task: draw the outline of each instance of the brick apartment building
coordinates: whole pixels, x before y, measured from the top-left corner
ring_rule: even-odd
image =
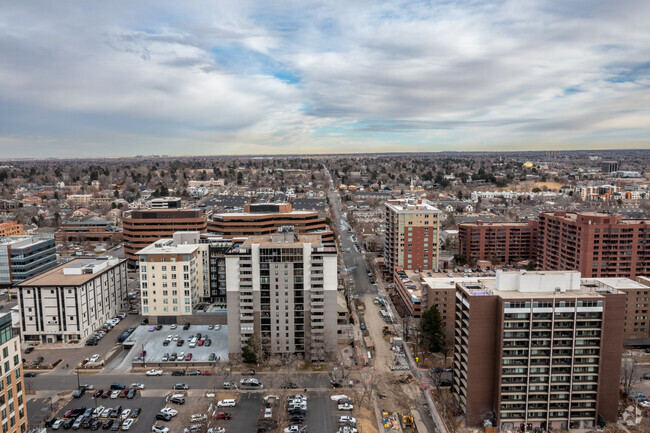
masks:
[[[184,231],[197,231],[203,233],[207,230],[207,220],[202,210],[193,209],[189,210],[165,209],[157,209],[155,210],[141,210],[133,211],[123,219],[123,233],[125,257],[129,260],[130,266],[135,266],[138,260],[136,252],[163,238],[171,238],[175,232]]]
[[[234,212],[214,214],[207,224],[208,232],[226,238],[269,235],[275,232],[282,226],[293,226],[295,231],[302,234],[319,234],[326,241],[333,241],[334,236],[325,219],[319,217],[318,212],[310,211],[294,211],[290,203],[258,203],[244,206],[244,212]]]
[[[457,284],[453,392],[466,416],[467,426],[480,426],[484,419],[491,419],[501,431],[590,428],[595,428],[599,413],[609,421],[616,421],[618,414],[619,380],[623,343],[625,311],[625,294],[604,283],[581,279],[578,272],[497,272],[497,278]]]
[[[459,235],[459,254],[464,256],[468,260],[489,260],[501,264],[512,264],[522,261],[536,261],[538,244],[538,221],[520,222],[489,222],[477,221],[475,222],[462,223],[458,225]]]
[[[388,271],[392,275],[393,270],[397,265],[405,270],[428,270],[438,268],[439,252],[440,216],[442,212],[425,199],[401,199],[387,201],[385,205],[386,209],[386,229],[384,250],[385,254],[385,261]]]
[[[599,213],[571,213],[563,212],[542,212],[539,217],[539,240],[540,244],[538,257],[540,268],[550,270],[578,270],[583,277],[624,277],[633,279],[639,276],[650,275],[650,220],[627,220],[618,215],[611,215]]]

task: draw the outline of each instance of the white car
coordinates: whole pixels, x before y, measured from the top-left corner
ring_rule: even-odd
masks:
[[[180,339],[180,335],[178,334],[176,334],[172,339],[172,341],[176,342]]]
[[[110,394],[110,398],[113,399],[119,398],[118,397],[121,391],[119,390],[115,390]]]
[[[171,408],[166,408],[168,407],[161,409],[160,412],[163,413],[167,414],[173,417],[177,415],[178,414],[178,410]]]
[[[334,395],[329,398],[334,401],[338,401],[343,399],[347,399],[350,398],[346,395]]]
[[[177,328],[177,324],[173,324],[170,326],[170,330],[171,329],[173,330]]]
[[[135,420],[131,418],[127,418],[127,419],[123,421],[122,426],[122,430],[125,431],[130,429],[133,424],[134,424]]]
[[[152,432],[155,433],[167,433],[169,432],[169,428],[165,426],[158,425],[154,425],[153,427],[152,425]]]
[[[338,410],[353,410],[353,405],[349,403],[342,403],[344,404],[340,404],[336,407],[338,407]]]
[[[52,429],[55,430],[59,430],[62,426],[65,420],[63,419],[57,419],[52,425]]]
[[[208,433],[225,433],[225,428],[223,427],[215,427],[208,429]]]
[[[104,406],[99,406],[93,411],[92,415],[96,417],[98,417],[104,412],[105,408]]]
[[[108,418],[110,415],[112,411],[112,408],[109,407],[109,408],[104,409],[100,416],[102,418]]]
[[[99,354],[93,354],[89,360],[89,362],[93,363],[98,361],[100,356]]]
[[[356,426],[356,420],[354,417],[345,415],[343,416],[341,416],[339,420],[339,424],[345,424],[353,426]]]
[[[264,418],[272,418],[272,409],[270,408],[265,408],[264,414]]]
[[[132,388],[141,389],[145,389],[145,385],[140,383],[132,383],[131,386]]]
[[[163,374],[163,370],[151,369],[152,370],[148,370],[146,373],[147,376],[160,376]]]

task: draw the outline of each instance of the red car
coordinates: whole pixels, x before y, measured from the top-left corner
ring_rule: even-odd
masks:
[[[74,409],[68,409],[63,415],[64,418],[70,418],[70,417],[74,411]]]
[[[99,389],[101,390],[98,390],[93,393],[93,397],[97,398],[102,396],[103,392],[103,390]]]
[[[201,375],[209,376],[217,374],[212,370],[207,370],[209,371],[203,371],[202,370]]]
[[[119,396],[121,398],[127,397],[126,396],[128,392],[128,389],[124,388],[126,389],[121,390]]]
[[[198,341],[198,346],[203,346],[204,344],[204,340],[202,339]]]
[[[192,359],[192,353],[188,353],[185,357],[185,361],[191,361]]]
[[[219,412],[213,416],[216,419],[221,419],[230,420],[231,418],[231,413],[225,412]]]
[[[104,390],[101,396],[103,398],[108,398],[110,396],[111,392],[110,390]]]

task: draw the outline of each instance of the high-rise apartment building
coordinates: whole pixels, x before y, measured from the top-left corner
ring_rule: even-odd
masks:
[[[318,212],[308,211],[293,211],[291,203],[259,203],[244,206],[244,212],[231,212],[214,214],[208,222],[207,227],[208,232],[227,238],[269,235],[277,231],[279,227],[288,226],[293,226],[295,231],[301,234],[318,234],[326,241],[334,240],[333,233],[327,224],[324,218],[320,218]]]
[[[21,317],[22,337],[24,342],[36,342],[47,343],[81,341],[87,338],[108,320],[126,308],[128,294],[126,260],[108,256],[73,260],[18,284],[18,299]]]
[[[9,287],[28,279],[48,270],[55,266],[57,262],[55,241],[52,235],[35,235],[33,236],[15,236],[4,238],[0,238],[0,287]]]
[[[3,415],[0,420],[3,432],[12,433],[22,433],[27,431],[28,425],[24,382],[22,365],[20,340],[19,335],[12,327],[12,313],[6,313],[0,316],[0,382],[2,386],[0,390],[0,405]]]
[[[141,296],[141,313],[157,323],[176,323],[177,317],[193,315],[193,306],[199,303],[199,299],[208,283],[204,276],[204,254],[198,244],[199,233],[176,232],[172,239],[161,239],[144,248],[138,252]]]
[[[621,365],[625,312],[625,294],[601,280],[581,279],[578,272],[499,272],[495,279],[480,279],[476,282],[457,283],[453,392],[466,416],[467,425],[481,425],[484,419],[490,419],[499,430],[524,431],[555,429],[595,428],[599,414],[609,421],[618,419],[619,378]]]
[[[440,219],[442,212],[425,199],[402,199],[398,200],[390,200],[385,204],[386,210],[385,263],[391,274],[397,265],[405,270],[424,270],[438,268],[439,252],[439,241]]]
[[[458,225],[459,235],[459,254],[463,256],[468,260],[489,260],[501,264],[512,264],[522,261],[536,261],[538,245],[538,225],[536,220],[524,223],[516,222],[489,222],[477,221],[475,222],[462,223]]]
[[[540,244],[538,257],[540,268],[550,270],[577,270],[585,277],[624,277],[633,279],[639,276],[650,275],[650,220],[624,219],[619,215],[611,215],[599,213],[571,213],[563,211],[559,212],[544,212],[539,215],[539,234]]]
[[[191,231],[206,232],[206,218],[201,210],[193,209],[189,210],[161,209],[158,210],[143,210],[133,211],[123,219],[123,233],[125,257],[130,260],[130,265],[135,266],[138,260],[136,252],[163,238],[171,238],[176,231]]]
[[[253,333],[259,337],[262,347],[272,353],[302,354],[308,359],[315,360],[329,358],[336,351],[337,337],[337,250],[334,243],[324,242],[318,235],[298,235],[288,226],[269,236],[251,237],[243,242],[236,243],[226,254],[228,345],[230,354],[239,354]]]

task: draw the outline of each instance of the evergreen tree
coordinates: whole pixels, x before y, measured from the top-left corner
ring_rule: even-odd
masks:
[[[444,347],[444,325],[439,310],[434,306],[423,313],[420,324],[421,337],[424,348],[430,352],[440,352]]]

